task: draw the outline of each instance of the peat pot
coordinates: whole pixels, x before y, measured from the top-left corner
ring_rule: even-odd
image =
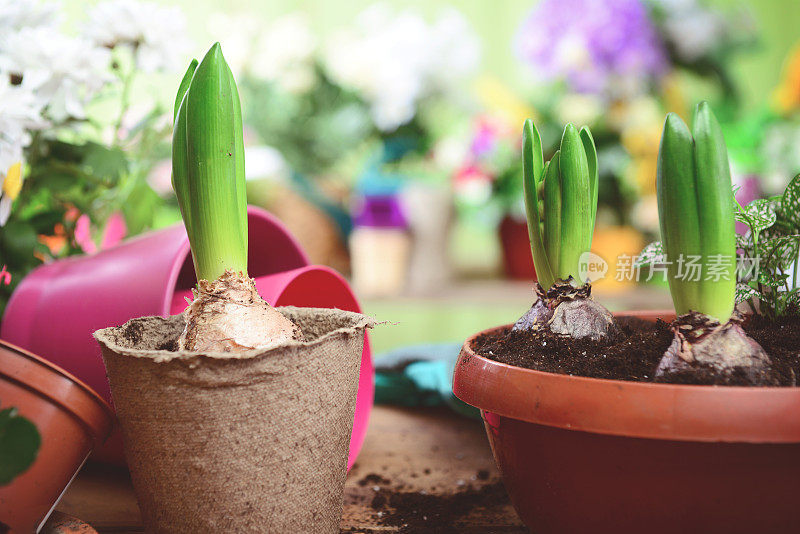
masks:
[[[535,534],[631,533],[780,534],[800,531],[797,497],[800,493],[800,388],[755,388],[657,384],[597,379],[548,373],[506,365],[478,356],[473,350],[476,335],[466,341],[455,368],[453,391],[457,397],[481,410],[490,444],[510,498],[523,521]],[[645,312],[628,314],[654,321],[658,316],[669,322],[675,315]]]
[[[172,534],[267,532],[301,534],[338,533],[351,432],[355,410],[365,329],[372,325],[371,319],[356,313],[330,309],[283,307],[277,308],[303,331],[304,342],[295,341],[267,350],[254,350],[243,353],[168,351],[162,347],[175,346],[185,324],[183,316],[134,318],[123,326],[103,329],[95,333],[102,351],[123,436],[125,451],[146,532]]]

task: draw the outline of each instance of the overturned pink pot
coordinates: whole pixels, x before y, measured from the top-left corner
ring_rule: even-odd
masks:
[[[23,280],[11,298],[3,318],[0,338],[44,357],[75,375],[110,401],[111,397],[99,348],[92,337],[92,332],[116,324],[122,324],[132,318],[153,315],[173,315],[182,311],[196,281],[187,236],[182,224],[137,237],[94,255],[71,258],[39,267]],[[263,298],[275,306],[327,307],[360,312],[360,307],[348,284],[338,273],[326,267],[308,265],[308,259],[298,243],[277,219],[265,211],[251,206],[248,210],[250,247],[248,270]],[[353,466],[364,439],[374,395],[373,369],[369,344],[365,339],[356,409],[347,467]],[[96,459],[118,463],[124,462],[119,434],[114,433],[105,448],[94,454]]]

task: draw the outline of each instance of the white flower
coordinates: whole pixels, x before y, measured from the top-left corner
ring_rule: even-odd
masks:
[[[384,4],[375,4],[358,15],[354,28],[337,33],[326,48],[325,65],[333,79],[343,85],[359,91],[370,104],[373,120],[380,130],[391,131],[413,119],[421,99],[446,93],[458,88],[465,78],[474,73],[479,57],[478,41],[461,14],[454,10],[447,11],[433,24],[429,24],[417,13],[410,11],[396,13]]]
[[[663,28],[666,38],[674,47],[679,57],[686,61],[694,61],[711,53],[717,44],[723,41],[727,30],[725,19],[721,14],[700,4],[695,0],[652,0],[664,11],[665,17]]]
[[[246,155],[245,160],[245,174],[248,180],[267,179],[281,183],[286,182],[289,174],[289,167],[285,160],[279,151],[273,147],[266,145],[260,145],[256,146],[248,146],[245,150]]]
[[[427,67],[433,90],[449,90],[475,74],[479,66],[481,57],[481,49],[479,37],[474,33],[465,17],[453,7],[444,11],[429,30],[429,43],[428,54],[429,60]]]
[[[163,6],[150,2],[139,2],[135,0],[103,0],[89,12],[84,34],[99,45],[110,48],[121,46],[130,47],[135,53],[137,67],[146,72],[171,71],[185,67],[183,63],[185,47],[186,20],[180,8]]]
[[[219,12],[210,15],[208,25],[208,33],[217,37],[221,45],[226,61],[236,77],[246,71],[253,54],[254,46],[263,27],[262,22],[257,18],[249,14]]]
[[[22,77],[22,84],[37,97],[47,109],[47,115],[59,123],[69,117],[85,118],[84,105],[93,96],[109,81],[108,68],[109,50],[97,47],[89,40],[79,37],[69,37],[48,26],[22,28],[16,32],[5,36],[0,43],[0,69]]]
[[[22,182],[22,174],[23,148],[30,144],[30,130],[44,128],[48,124],[41,116],[41,105],[39,100],[23,86],[11,85],[7,78],[0,81],[0,227],[6,223],[10,215],[12,204],[19,192]]]
[[[40,129],[48,125],[42,116],[42,103],[27,86],[11,85],[7,79],[0,79],[0,172],[7,168],[13,163],[21,159],[17,154],[24,147],[30,143],[30,130]],[[8,156],[9,152],[15,154],[10,160]]]
[[[309,89],[315,83],[315,76],[313,60],[317,47],[317,41],[306,18],[300,14],[289,14],[276,20],[259,35],[250,64],[250,73],[258,77],[278,83],[289,92],[300,93]]]
[[[0,35],[6,35],[25,27],[40,27],[44,26],[55,27],[58,21],[55,3],[44,3],[33,0],[0,0]]]
[[[210,30],[212,34],[220,36],[220,42],[227,61],[235,74],[244,73],[259,79],[275,83],[288,92],[301,93],[310,89],[316,81],[314,62],[318,47],[317,39],[311,29],[307,19],[302,13],[292,13],[278,18],[266,27],[257,19],[249,15],[220,13],[211,17]]]

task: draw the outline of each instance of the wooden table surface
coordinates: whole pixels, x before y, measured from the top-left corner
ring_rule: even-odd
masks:
[[[426,492],[435,504],[437,497],[493,485],[500,479],[481,423],[463,418],[443,408],[403,408],[376,406],[373,411],[367,436],[358,460],[348,476],[345,491],[345,505],[341,526],[342,532],[370,534],[401,531],[434,534],[442,531],[435,528],[414,527],[410,529],[401,525],[386,525],[385,517],[397,512],[388,503],[376,506],[375,494],[379,492]],[[124,469],[89,464],[85,467],[67,491],[56,509],[88,522],[101,533],[125,534],[142,532],[140,515],[127,473]],[[522,533],[527,532],[508,501],[502,495],[500,500],[492,499],[490,506],[473,505],[453,520],[453,530],[463,534]],[[382,480],[377,486],[372,480]]]

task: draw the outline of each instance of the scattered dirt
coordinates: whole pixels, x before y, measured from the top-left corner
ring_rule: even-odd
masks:
[[[390,481],[378,474],[372,473],[367,475],[363,478],[359,480],[358,484],[362,487],[369,485],[385,485],[390,483]]]
[[[410,492],[404,491],[402,486],[393,487],[392,482],[376,474],[369,474],[358,482],[359,486],[373,485],[377,488],[369,506],[376,512],[380,526],[398,527],[400,533],[458,534],[462,529],[455,524],[468,512],[478,508],[490,508],[496,506],[506,506],[510,504],[506,491],[500,481],[492,482],[479,487],[465,485],[462,490],[452,494],[436,495],[423,491]],[[489,471],[479,470],[474,478],[481,481],[489,480]]]
[[[546,332],[512,331],[506,328],[477,337],[474,348],[479,355],[514,366],[561,374],[630,381],[653,382],[655,370],[662,356],[672,341],[673,335],[667,323],[658,320],[655,324],[634,318],[622,318],[617,321],[620,331],[609,339],[598,341],[576,340]],[[769,356],[783,386],[795,386],[800,378],[800,317],[794,316],[771,323],[759,315],[748,319],[743,325],[745,332],[763,346]],[[744,377],[735,372],[723,378],[699,368],[696,372],[669,376],[669,382],[687,384],[742,385]]]

